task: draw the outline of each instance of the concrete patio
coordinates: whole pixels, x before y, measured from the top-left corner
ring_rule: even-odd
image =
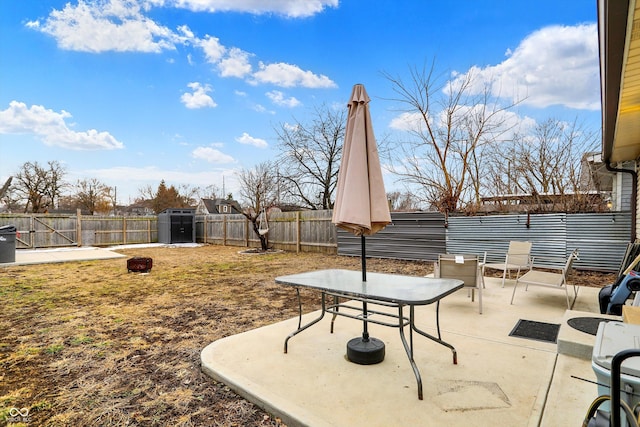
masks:
[[[415,378],[396,329],[372,324],[370,334],[386,343],[386,358],[381,364],[364,366],[351,363],[345,358],[347,340],[361,335],[361,322],[344,318],[337,318],[335,333],[329,334],[330,316],[290,340],[288,354],[283,353],[284,338],[297,327],[298,317],[213,342],[201,352],[203,372],[227,385],[243,396],[281,419],[289,426],[487,426],[558,426],[581,425],[590,404],[598,395],[596,377],[591,365],[591,352],[596,336],[576,330],[565,322],[573,317],[608,317],[599,315],[597,288],[580,288],[573,310],[568,312],[564,293],[553,289],[534,287],[517,289],[514,304],[510,304],[514,281],[508,281],[503,289],[500,279],[486,278],[486,288],[483,293],[483,314],[479,314],[477,302],[471,302],[467,290],[461,290],[442,300],[440,311],[443,339],[454,345],[458,352],[458,365],[453,364],[450,350],[415,334],[415,359],[422,376],[425,400],[418,400]],[[519,319],[561,324],[557,344],[509,336]],[[430,334],[435,332],[435,306],[416,309],[417,324]],[[318,311],[304,315],[303,321],[317,317]],[[621,317],[607,316],[617,321]]]

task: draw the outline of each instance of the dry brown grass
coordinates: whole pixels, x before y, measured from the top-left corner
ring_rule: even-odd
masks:
[[[154,266],[149,274],[127,273],[126,259],[11,267],[0,270],[0,296],[3,306],[0,318],[0,420],[11,421],[10,408],[30,408],[28,425],[61,426],[127,425],[164,426],[278,426],[280,422],[235,394],[228,387],[205,376],[200,370],[200,351],[212,341],[298,315],[294,292],[273,283],[276,276],[322,268],[360,268],[360,259],[316,254],[277,253],[260,255],[239,254],[237,247],[205,246],[196,248],[151,248],[122,250],[127,257],[146,256],[153,258]],[[372,259],[367,262],[369,271],[424,275],[432,270],[430,263]],[[598,286],[611,282],[611,276],[589,275],[587,280]],[[303,293],[304,304],[310,308],[318,306],[312,294]]]

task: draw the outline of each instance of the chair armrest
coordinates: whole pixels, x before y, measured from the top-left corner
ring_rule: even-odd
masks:
[[[530,263],[532,267],[548,269],[553,270],[563,270],[567,260],[567,258],[555,257],[545,257],[539,256],[533,257],[532,255]]]
[[[507,253],[505,257],[505,261],[506,263],[510,263],[510,258],[517,257],[527,257],[527,261],[526,265],[532,266],[533,262],[533,257],[529,254],[531,253]]]
[[[486,251],[483,253],[482,262],[484,264],[491,263],[495,264],[498,263],[504,263],[504,262],[506,258],[506,252],[492,252]]]

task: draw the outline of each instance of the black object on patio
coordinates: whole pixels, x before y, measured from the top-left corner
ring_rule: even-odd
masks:
[[[520,319],[508,336],[511,336],[523,338],[552,343],[556,343],[560,327],[560,324],[556,324]]]
[[[601,318],[595,317],[575,317],[567,320],[567,324],[573,328],[577,330],[591,335],[596,336],[597,334],[598,327],[601,322],[608,322],[612,320],[610,319]]]

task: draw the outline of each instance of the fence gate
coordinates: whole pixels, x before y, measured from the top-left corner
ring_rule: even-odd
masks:
[[[32,242],[32,247],[36,248],[41,247],[76,246],[76,221],[68,217],[40,217],[34,216],[31,230]]]

